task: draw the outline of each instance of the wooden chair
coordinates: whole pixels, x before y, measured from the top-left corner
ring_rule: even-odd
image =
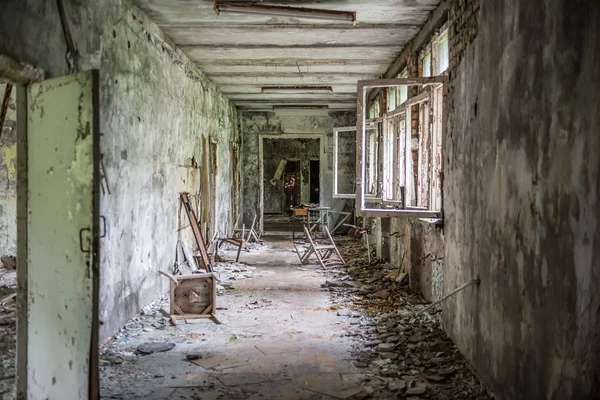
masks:
[[[324,228],[329,244],[316,244],[313,240],[308,227],[304,226],[305,235],[309,243],[309,248],[303,252],[294,245],[296,247],[296,251],[302,264],[310,264],[310,258],[314,255],[324,269],[328,266],[345,265],[345,263],[326,226]]]
[[[234,228],[233,234],[229,237],[221,238],[217,239],[217,243],[215,251],[215,258],[217,258],[219,249],[224,242],[230,243],[238,248],[237,250],[236,261],[238,263],[240,255],[244,243],[249,243],[252,239],[259,243],[259,235],[256,233],[255,228],[257,218],[255,214],[253,222],[249,230],[247,232],[244,223],[241,228]]]

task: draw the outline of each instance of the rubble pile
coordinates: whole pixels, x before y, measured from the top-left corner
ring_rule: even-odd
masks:
[[[3,255],[2,260],[3,267],[0,270],[0,400],[9,399],[14,399],[16,394],[15,362],[16,356],[16,272],[14,268],[15,261],[11,267]]]
[[[329,280],[322,286],[331,292],[339,315],[351,316],[350,325],[345,334],[361,339],[361,343],[354,351],[355,366],[364,369],[373,377],[370,381],[376,391],[372,393],[363,393],[364,397],[379,398],[467,399],[488,399],[493,398],[474,375],[462,355],[440,327],[438,318],[427,313],[414,315],[425,306],[425,301],[418,295],[409,292],[406,276],[398,267],[373,261],[369,264],[366,250],[357,241],[339,241],[338,246],[347,262],[347,267],[327,271]]]

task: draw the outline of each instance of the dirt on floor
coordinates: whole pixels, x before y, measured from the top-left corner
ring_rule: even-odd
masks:
[[[337,243],[348,265],[323,268],[320,264],[301,265],[290,236],[263,237],[265,244],[248,246],[242,251],[239,263],[235,263],[235,249],[225,250],[221,254],[224,260],[214,266],[220,280],[216,311],[219,323],[208,319],[180,321],[176,326],[171,325],[168,315],[168,299],[164,298],[147,307],[101,349],[101,394],[104,399],[360,399],[487,399],[491,396],[473,374],[462,356],[440,328],[437,317],[426,313],[415,315],[426,304],[419,296],[409,293],[404,276],[395,266],[368,261],[366,251],[358,241],[341,237]]]
[[[10,268],[6,267],[0,268],[0,400],[11,400],[15,398],[16,394],[15,364],[16,356],[16,304],[15,300],[16,292],[16,272],[13,264]]]

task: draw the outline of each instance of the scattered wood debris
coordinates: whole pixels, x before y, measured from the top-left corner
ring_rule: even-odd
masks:
[[[376,392],[353,397],[369,398],[476,399],[488,399],[492,397],[471,371],[462,355],[440,327],[438,317],[425,313],[415,316],[415,312],[423,308],[425,303],[421,296],[410,292],[405,274],[395,266],[374,260],[370,262],[365,250],[359,241],[341,240],[338,244],[341,253],[348,262],[348,267],[327,270],[328,281],[322,286],[331,292],[338,309],[338,315],[358,315],[367,316],[353,320],[345,335],[362,338],[362,342],[354,351],[355,366],[362,368],[377,379],[370,381]]]

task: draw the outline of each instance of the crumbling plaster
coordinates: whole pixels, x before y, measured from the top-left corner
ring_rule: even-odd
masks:
[[[192,193],[195,205],[202,208],[203,227],[207,227],[210,235],[215,231],[226,232],[232,224],[233,197],[231,149],[238,146],[237,111],[225,96],[196,69],[180,51],[170,48],[169,41],[147,17],[127,0],[100,1],[65,1],[79,51],[81,69],[100,69],[101,121],[101,146],[111,193],[101,196],[101,213],[107,220],[107,236],[101,240],[100,339],[106,339],[144,306],[166,291],[169,283],[157,273],[159,269],[166,270],[173,265],[177,239],[182,239],[192,245],[189,229],[179,230],[189,225],[180,209],[178,193],[185,190]],[[2,6],[9,9],[11,13],[0,13],[0,52],[44,69],[48,78],[70,73],[65,57],[66,47],[56,3],[38,0],[10,1]],[[205,179],[211,167],[210,142],[216,143],[216,187],[212,187],[213,180]]]
[[[600,27],[600,8],[597,3],[550,0],[529,2],[452,1],[450,41],[454,52],[449,95],[449,130],[446,137],[444,174],[445,250],[444,288],[447,292],[478,276],[481,280],[479,287],[471,287],[446,302],[443,307],[444,326],[463,353],[501,398],[520,399],[574,399],[595,398],[600,392],[600,295],[600,204],[598,198],[600,175],[600,122],[598,88],[600,84],[600,53],[597,40]]]
[[[324,153],[321,157],[321,170],[326,172],[322,180],[324,185],[320,191],[320,205],[333,207],[334,201],[346,201],[342,199],[332,199],[333,165],[333,128],[353,125],[356,121],[355,111],[299,110],[275,110],[273,111],[241,111],[241,130],[243,138],[243,147],[242,151],[243,163],[243,185],[242,198],[244,222],[248,225],[252,223],[255,213],[261,218],[260,205],[260,178],[262,174],[259,158],[259,145],[260,135],[288,135],[309,134],[322,135]],[[265,176],[266,185],[271,178]]]

